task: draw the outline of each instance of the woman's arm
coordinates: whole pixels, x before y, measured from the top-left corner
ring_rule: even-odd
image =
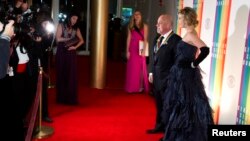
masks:
[[[81,32],[79,28],[77,28],[76,32],[76,36],[79,40],[79,41],[75,46],[71,46],[67,49],[70,50],[75,50],[83,44],[84,42]]]
[[[68,38],[66,38],[62,37],[63,29],[63,28],[62,24],[59,24],[57,28],[56,37],[56,42],[64,42],[68,40],[70,39]]]
[[[127,34],[126,48],[126,57],[128,60],[130,56],[129,47],[131,38],[131,34],[130,29],[128,29]]]
[[[81,32],[79,28],[77,28],[76,36],[77,36],[79,40],[78,44],[74,46],[75,48],[76,49],[81,46],[84,42]]]
[[[128,54],[129,50],[129,46],[131,38],[131,33],[129,29],[128,28],[127,35],[126,47],[126,51]]]
[[[148,25],[146,24],[144,24],[144,41],[147,42],[148,42]]]
[[[148,46],[148,25],[146,24],[144,24],[144,47],[143,54],[146,55],[147,55],[146,52],[148,53],[150,51],[147,49],[150,49],[146,46]]]
[[[198,57],[201,52],[200,53],[200,48],[206,46],[208,46],[197,36],[199,35],[191,35],[191,38],[192,42],[194,45],[195,46],[198,48],[196,55],[196,59]]]
[[[197,47],[196,58],[195,60],[191,62],[192,61],[180,61],[179,63],[179,67],[186,68],[195,68],[209,55],[210,51],[210,50],[203,41],[199,38],[197,34],[195,34],[189,33],[189,34],[185,36],[185,42],[189,43]]]

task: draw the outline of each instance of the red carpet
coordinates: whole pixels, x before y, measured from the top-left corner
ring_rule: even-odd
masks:
[[[76,106],[70,106],[57,104],[55,101],[55,89],[49,89],[49,108],[50,114],[54,121],[52,124],[43,123],[44,126],[49,126],[54,128],[54,134],[47,138],[39,139],[35,139],[33,140],[50,141],[158,141],[162,134],[146,134],[145,130],[154,127],[155,115],[155,110],[154,99],[147,94],[129,94],[123,91],[123,87],[125,68],[125,63],[119,62],[108,62],[107,73],[107,88],[101,90],[92,88],[89,87],[89,58],[85,56],[79,56],[78,64],[79,68],[79,94],[80,104]]]

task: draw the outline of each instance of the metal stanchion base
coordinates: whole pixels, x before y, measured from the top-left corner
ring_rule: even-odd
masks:
[[[41,126],[40,131],[36,132],[38,133],[34,135],[34,138],[36,138],[40,139],[48,137],[54,133],[54,129],[51,127],[45,126]]]

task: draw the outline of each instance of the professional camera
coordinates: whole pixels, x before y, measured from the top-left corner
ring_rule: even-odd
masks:
[[[6,6],[1,4],[0,7],[0,21],[4,26],[3,30],[0,33],[3,31],[4,31],[5,25],[8,24],[9,20],[13,20],[15,21],[14,26],[14,32],[17,36],[18,35],[25,33],[28,33],[30,31],[29,27],[31,23],[31,18],[30,14],[24,15],[23,16],[24,18],[23,22],[19,22],[18,20],[18,16],[20,15],[22,15],[17,12],[18,11],[13,11],[13,8],[10,6]]]
[[[53,32],[55,27],[54,26],[52,23],[53,22],[48,22],[46,25],[45,33],[40,28],[37,24],[40,24],[38,20],[40,19],[45,20],[47,20],[46,18],[44,19],[43,16],[46,12],[46,17],[50,17],[50,7],[49,7],[44,3],[43,3],[40,5],[34,5],[25,11],[21,11],[21,9],[15,8],[12,6],[5,3],[1,3],[1,0],[0,3],[0,22],[6,25],[10,19],[15,21],[14,26],[14,32],[16,36],[14,37],[17,38],[21,37],[24,35],[31,35],[35,38],[39,36],[43,36],[43,34],[46,34]]]
[[[6,9],[4,5],[3,4],[2,5],[0,1],[0,21],[4,26],[2,30],[1,32],[0,30],[0,33],[1,35],[4,30],[6,23],[6,14],[5,9]]]
[[[33,27],[35,24],[35,20],[38,13],[40,9],[40,7],[36,6],[30,8],[25,11],[21,11],[21,9],[17,8],[15,8],[11,5],[9,3],[9,5],[5,3],[1,3],[1,0],[0,3],[0,22],[4,24],[5,25],[7,24],[9,20],[13,20],[15,21],[14,26],[14,31],[16,35],[27,34],[30,32],[30,27]]]

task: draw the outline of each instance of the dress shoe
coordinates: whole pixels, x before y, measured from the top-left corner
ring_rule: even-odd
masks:
[[[48,117],[45,117],[41,119],[45,122],[52,123],[54,121],[52,119]]]
[[[160,133],[164,133],[164,129],[158,128],[153,128],[155,129],[150,129],[146,131],[148,134],[155,134]]]

